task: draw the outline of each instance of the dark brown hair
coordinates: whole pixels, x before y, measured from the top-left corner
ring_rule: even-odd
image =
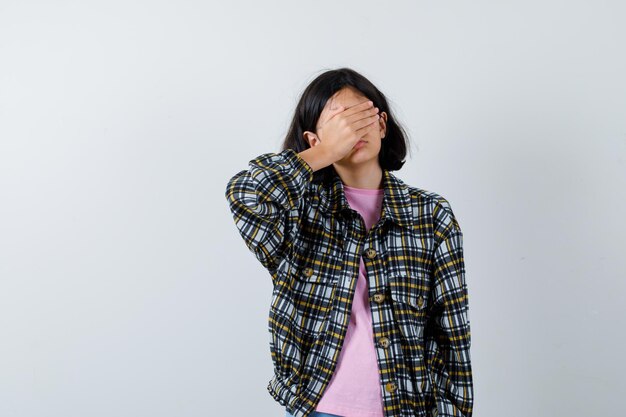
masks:
[[[389,107],[386,97],[365,77],[352,69],[343,67],[335,70],[329,70],[319,75],[306,87],[298,101],[290,127],[282,145],[282,151],[289,148],[299,152],[303,151],[311,147],[302,134],[306,131],[317,132],[316,127],[321,113],[329,98],[338,91],[345,87],[352,87],[356,89],[373,102],[374,106],[379,108],[379,113],[386,112],[387,116],[385,138],[381,144],[381,149],[378,156],[381,168],[392,171],[399,170],[404,164],[409,143],[405,129],[397,122]],[[326,181],[336,174],[333,164],[314,172],[313,181]]]

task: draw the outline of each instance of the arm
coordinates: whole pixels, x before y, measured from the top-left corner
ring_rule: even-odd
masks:
[[[468,297],[463,252],[463,237],[462,232],[447,201],[443,199],[442,204],[435,209],[435,235],[437,243],[434,255],[432,297],[432,309],[426,328],[426,355],[433,382],[438,417],[471,417],[473,409],[473,381],[470,352],[471,340]]]
[[[249,161],[249,168],[238,172],[228,181],[225,191],[225,195],[238,230],[248,248],[268,271],[273,275],[281,259],[287,252],[292,241],[289,236],[297,233],[299,220],[296,209],[313,176],[313,168],[295,151],[289,148],[278,153],[265,153]]]

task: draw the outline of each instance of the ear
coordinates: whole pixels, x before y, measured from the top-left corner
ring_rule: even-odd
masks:
[[[380,115],[381,117],[379,120],[380,127],[380,131],[381,139],[385,137],[386,133],[387,114],[383,111]]]
[[[321,142],[317,135],[314,133],[310,131],[305,131],[303,134],[304,140],[308,143],[310,147],[313,147],[317,145]]]

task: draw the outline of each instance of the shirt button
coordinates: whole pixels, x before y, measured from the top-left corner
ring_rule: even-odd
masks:
[[[393,382],[388,382],[385,387],[386,389],[386,391],[391,392],[395,391],[397,388],[396,384]]]
[[[389,346],[390,342],[388,338],[386,337],[382,337],[380,338],[379,338],[378,342],[381,347],[386,348]]]
[[[421,308],[423,306],[424,302],[424,300],[422,296],[420,296],[422,295],[418,296],[417,302],[417,306]]]
[[[308,277],[312,276],[313,272],[313,269],[310,267],[308,267],[303,270],[304,275]]]
[[[378,303],[382,303],[384,301],[385,297],[384,293],[375,293],[373,296],[374,301]]]
[[[376,250],[372,248],[370,248],[366,250],[366,256],[371,259],[376,257]]]

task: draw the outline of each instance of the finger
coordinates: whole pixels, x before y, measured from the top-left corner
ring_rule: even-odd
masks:
[[[373,101],[371,100],[366,100],[353,105],[346,108],[348,109],[352,109],[356,111],[362,111],[360,110],[366,109],[373,106]]]
[[[360,121],[366,121],[372,117],[376,117],[379,116],[379,109],[375,107],[371,107],[363,110],[353,115],[348,118],[348,123],[351,125]],[[361,125],[356,126],[360,127]]]
[[[345,117],[350,117],[355,114],[373,107],[373,103],[371,100],[367,100],[352,106],[346,108],[345,113]]]
[[[326,117],[325,121],[329,121],[330,120],[337,115],[343,112],[346,108],[345,106],[338,106],[338,107],[329,111],[328,117]]]
[[[380,116],[376,114],[372,116],[359,120],[352,125],[355,130],[359,135],[363,135],[369,130],[377,127]]]

